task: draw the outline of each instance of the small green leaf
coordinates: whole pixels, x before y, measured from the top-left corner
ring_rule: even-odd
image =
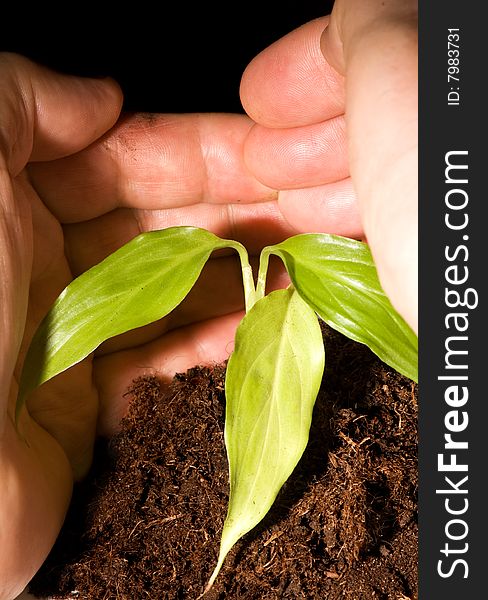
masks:
[[[34,335],[24,363],[16,409],[18,415],[27,394],[38,386],[85,358],[103,342],[109,338],[155,321],[167,315],[183,300],[194,284],[213,250],[230,246],[239,250],[237,243],[221,239],[206,230],[192,227],[176,227],[141,234],[69,284],[58,298]]]
[[[318,319],[312,310],[293,289],[274,291],[256,303],[240,324],[236,334],[235,349],[228,363],[226,378],[226,413],[225,438],[230,470],[230,494],[228,512],[224,525],[218,562],[207,587],[209,589],[217,576],[227,554],[237,540],[259,523],[269,510],[279,491],[297,464],[307,444],[314,403],[320,386],[324,367],[324,346]]]
[[[418,340],[415,334],[393,307],[381,287],[374,262],[367,244],[347,238],[325,234],[305,234],[292,237],[281,243],[267,248],[263,252],[265,262],[270,254],[275,254],[282,258],[295,288],[306,302],[315,310],[320,317],[332,327],[352,339],[365,344],[387,364],[413,380],[418,381]]]

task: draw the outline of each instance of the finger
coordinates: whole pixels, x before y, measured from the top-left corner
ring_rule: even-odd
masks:
[[[257,181],[250,173],[243,161],[243,142],[253,123],[243,115],[210,114],[206,115],[138,115],[125,118],[101,140],[79,154],[51,163],[31,165],[30,172],[33,184],[54,215],[62,222],[69,223],[91,219],[121,207],[152,209],[174,208],[202,202],[215,203],[245,203],[268,200],[276,196],[275,192]]]
[[[112,80],[87,79],[57,74],[18,55],[5,53],[0,55],[0,78],[3,98],[0,107],[1,126],[0,149],[7,158],[7,164],[12,175],[16,175],[29,160],[50,160],[76,152],[99,137],[114,124],[120,112],[122,97],[119,87]]]
[[[253,127],[246,140],[244,153],[246,164],[253,173],[263,184],[281,190],[315,186],[343,179],[349,175],[348,166],[344,117],[339,117],[299,128],[283,129],[271,129],[257,125]]]
[[[341,67],[346,77],[347,92],[346,115],[349,145],[350,170],[355,185],[366,236],[371,246],[382,285],[394,305],[415,330],[417,326],[417,213],[418,141],[417,136],[418,108],[417,85],[417,2],[397,0],[389,2],[378,0],[338,0],[334,6],[329,29],[324,33],[323,46],[327,56],[343,48]]]
[[[344,110],[344,98],[343,79],[325,60],[320,49],[320,36],[327,23],[327,18],[320,18],[304,25],[279,40],[259,54],[247,67],[242,78],[240,90],[242,104],[251,118],[263,126],[275,128],[286,127],[296,127],[324,121],[342,114]]]
[[[278,202],[282,215],[296,231],[301,233],[314,232],[330,233],[358,239],[363,238],[364,234],[356,198],[351,179],[346,179],[326,185],[298,190],[288,190],[280,192]]]
[[[0,297],[4,318],[2,345],[4,359],[0,368],[2,382],[9,382],[15,363],[25,324],[29,279],[32,262],[32,213],[25,180],[20,172],[29,159],[47,159],[74,151],[89,143],[114,123],[120,109],[122,94],[113,82],[87,80],[59,75],[39,66],[24,58],[13,54],[0,54],[0,87],[2,94],[0,101],[0,209],[5,218],[0,219],[0,249],[3,258],[1,272],[3,287]],[[6,399],[8,390],[2,390],[2,397]]]

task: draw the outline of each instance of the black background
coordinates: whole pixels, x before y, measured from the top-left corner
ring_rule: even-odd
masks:
[[[160,3],[152,5],[141,3],[128,4],[127,8],[109,11],[101,2],[97,10],[92,6],[66,3],[63,9],[45,7],[16,9],[16,14],[4,15],[0,43],[0,50],[16,52],[58,70],[75,74],[114,77],[120,84],[125,96],[124,109],[132,111],[177,112],[242,112],[239,96],[239,83],[244,68],[257,53],[282,36],[309,20],[329,13],[333,2],[325,0],[292,0],[263,2]]]

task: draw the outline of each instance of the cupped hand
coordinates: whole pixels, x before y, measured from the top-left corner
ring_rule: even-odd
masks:
[[[204,227],[219,235],[242,241],[252,253],[299,231],[322,230],[358,237],[366,233],[382,273],[387,262],[368,219],[383,212],[386,193],[380,193],[376,204],[362,191],[360,181],[372,182],[355,162],[350,121],[349,90],[342,78],[324,59],[319,44],[325,21],[318,20],[284,38],[254,61],[243,79],[242,95],[246,108],[259,125],[240,115],[128,115],[118,120],[122,97],[115,83],[104,80],[85,80],[55,74],[15,55],[0,55],[0,265],[2,280],[0,299],[2,319],[0,383],[1,403],[0,430],[0,600],[15,598],[38,568],[58,534],[69,502],[73,480],[83,475],[90,464],[95,432],[112,433],[127,406],[123,394],[135,376],[154,371],[164,380],[195,364],[218,362],[230,356],[235,328],[242,315],[243,301],[240,272],[234,255],[220,256],[210,261],[195,289],[171,316],[153,325],[109,341],[96,354],[40,388],[29,399],[20,421],[21,437],[12,422],[21,363],[34,330],[59,292],[76,276],[142,231],[184,224]],[[379,159],[371,159],[371,173],[382,173],[384,189],[392,178]],[[359,214],[349,175],[350,169],[361,202]],[[404,238],[408,238],[411,216],[407,205]],[[392,229],[383,233],[389,240],[399,228],[386,218]],[[280,270],[271,285],[282,286],[285,282]],[[401,246],[399,264],[411,256]],[[374,111],[368,124],[373,125],[381,115]],[[394,212],[401,204],[396,197],[390,203]],[[365,147],[376,149],[374,135]],[[349,116],[344,123],[344,105]]]
[[[23,359],[33,332],[61,290],[76,276],[142,231],[184,224],[205,227],[222,236],[240,239],[253,251],[290,233],[276,206],[275,192],[252,178],[242,163],[242,143],[251,125],[246,116],[212,115],[166,116],[128,115],[118,121],[122,96],[116,84],[106,80],[85,80],[52,73],[16,55],[0,55],[0,265],[2,281],[0,300],[2,318],[0,387],[1,393],[0,438],[0,598],[10,600],[18,594],[39,567],[59,532],[70,498],[73,480],[84,475],[90,465],[95,432],[112,433],[126,408],[125,390],[137,375],[156,372],[164,381],[195,364],[218,362],[230,356],[235,328],[242,314],[243,298],[239,267],[234,256],[226,254],[210,261],[198,284],[184,303],[165,320],[109,341],[99,352],[41,387],[29,397],[17,431],[13,419],[19,376]]]
[[[336,0],[331,16],[310,22],[281,39],[258,55],[245,70],[241,85],[241,98],[246,111],[256,123],[245,142],[244,154],[246,165],[260,182],[279,190],[278,206],[291,226],[301,231],[324,231],[366,238],[371,248],[383,287],[394,305],[412,327],[417,331],[418,313],[417,291],[418,259],[417,203],[418,199],[417,132],[417,3],[413,0]]]
[[[43,561],[59,532],[70,498],[73,480],[83,476],[90,465],[95,434],[113,432],[126,409],[127,399],[122,396],[134,378],[145,373],[157,373],[163,381],[196,364],[219,362],[230,356],[235,328],[243,314],[243,296],[239,264],[231,253],[210,260],[195,288],[177,310],[160,322],[109,341],[94,355],[47,383],[29,397],[17,431],[13,419],[21,362],[37,325],[61,290],[76,276],[143,231],[184,224],[204,227],[223,237],[241,240],[252,253],[293,233],[277,208],[275,190],[256,181],[243,163],[243,142],[252,124],[244,115],[127,115],[119,119],[122,98],[118,86],[112,81],[83,79],[56,74],[16,55],[4,54],[0,58],[0,306],[2,321],[0,343],[0,600],[11,600],[21,591]],[[282,271],[277,271],[274,286],[284,285]]]
[[[0,288],[0,309],[2,317],[0,344],[0,598],[12,600],[38,568],[59,531],[70,496],[73,474],[86,468],[86,457],[91,451],[97,406],[97,396],[92,383],[90,362],[86,361],[73,370],[71,382],[55,391],[60,401],[63,394],[65,403],[56,410],[49,391],[46,409],[52,411],[53,423],[39,423],[25,411],[20,417],[20,436],[13,421],[18,379],[23,355],[34,329],[51,302],[71,278],[69,264],[65,256],[61,224],[45,206],[31,183],[26,166],[29,161],[49,161],[80,150],[102,135],[117,119],[121,103],[120,92],[114,84],[100,81],[85,81],[57,76],[16,55],[2,54],[0,58],[0,266],[2,284]]]

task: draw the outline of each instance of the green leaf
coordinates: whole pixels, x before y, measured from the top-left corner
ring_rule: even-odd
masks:
[[[325,234],[305,234],[292,237],[281,243],[263,250],[263,262],[267,261],[269,254],[276,254],[283,260],[294,286],[301,296],[317,313],[330,326],[352,339],[365,344],[386,363],[414,381],[418,381],[418,338],[394,308],[381,287],[374,262],[367,244],[347,238]]]
[[[109,338],[155,321],[167,315],[183,300],[194,284],[213,250],[230,246],[239,250],[238,243],[221,239],[206,230],[192,227],[176,227],[141,234],[69,284],[58,298],[34,335],[24,363],[16,409],[18,415],[27,394],[38,386],[85,358],[103,342]]]
[[[324,367],[324,348],[319,322],[312,310],[292,288],[273,292],[256,303],[240,324],[236,334],[235,349],[228,363],[226,378],[226,413],[225,438],[230,470],[230,494],[228,512],[224,525],[218,563],[206,588],[210,588],[218,573],[228,552],[237,540],[259,523],[269,510],[279,491],[297,464],[307,444],[314,403],[320,386]]]

